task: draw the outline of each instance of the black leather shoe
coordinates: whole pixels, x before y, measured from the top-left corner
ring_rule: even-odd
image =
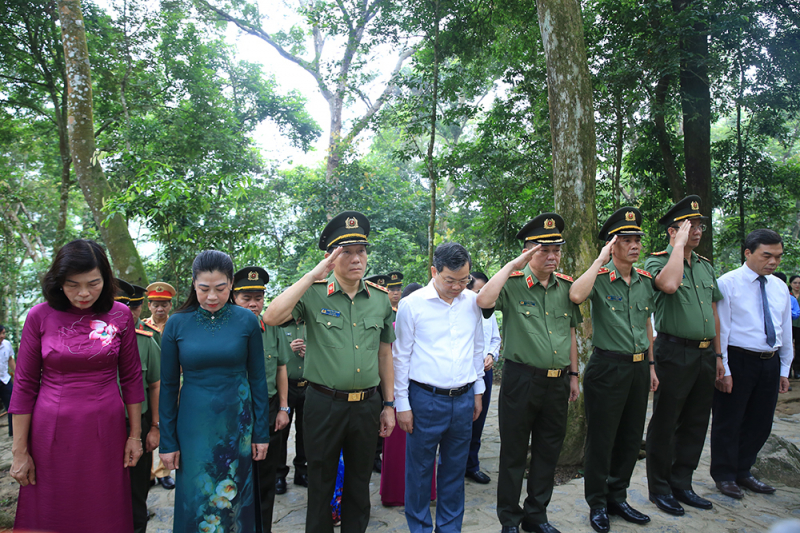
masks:
[[[776,492],[776,488],[772,487],[752,476],[744,478],[737,479],[737,484],[741,487],[747,488],[749,490],[756,493],[765,494],[772,494]]]
[[[560,531],[558,530],[548,522],[540,524],[527,523],[523,520],[521,527],[523,530],[529,533],[560,533]]]
[[[701,509],[708,510],[712,509],[713,506],[711,502],[699,496],[691,489],[681,490],[683,489],[673,489],[673,495],[678,501],[687,505]]]
[[[382,465],[381,459],[377,456],[374,460],[373,466],[373,470],[378,473],[381,473]]]
[[[287,491],[287,483],[285,478],[278,478],[276,479],[275,488],[275,493],[278,494],[285,494]]]
[[[299,474],[301,475],[296,475],[294,479],[294,484],[299,486],[308,487],[308,479],[307,474]]]
[[[480,484],[486,484],[490,483],[490,479],[488,475],[479,470],[471,471],[473,472],[468,471],[465,473],[465,477],[469,478]]]
[[[175,482],[171,476],[166,476],[162,478],[156,478],[159,483],[167,490],[171,490],[175,488]]]
[[[518,526],[502,526],[501,533],[519,533],[519,529]]]
[[[653,503],[660,509],[665,512],[677,516],[682,516],[686,513],[683,508],[674,497],[672,494],[657,494],[649,493],[649,500]]]
[[[599,533],[607,533],[610,529],[609,520],[607,511],[604,507],[600,509],[590,509],[590,524],[593,529]]]
[[[608,502],[608,506],[607,510],[609,515],[615,515],[619,516],[628,522],[638,524],[645,524],[650,522],[650,517],[633,508],[625,501],[619,503],[613,502]]]
[[[157,483],[158,482],[154,479],[152,479],[151,481],[150,479],[150,484],[149,486],[151,487],[156,485]]]
[[[742,499],[744,495],[741,489],[736,482],[732,481],[717,481],[716,485],[720,492],[725,495],[735,499]]]

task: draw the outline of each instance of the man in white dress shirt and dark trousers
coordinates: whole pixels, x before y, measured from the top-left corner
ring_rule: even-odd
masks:
[[[430,509],[430,489],[437,449],[440,457],[437,480],[436,533],[460,532],[464,513],[464,480],[473,422],[480,414],[484,388],[484,349],[482,313],[476,302],[477,295],[465,289],[470,280],[471,258],[464,247],[456,243],[444,243],[435,249],[431,271],[432,278],[427,286],[400,300],[395,325],[396,341],[392,344],[395,375],[395,397],[398,426],[408,434],[406,442],[405,513],[411,533],[432,532],[433,528]]]
[[[726,375],[716,382],[711,435],[711,474],[719,490],[727,496],[738,499],[743,497],[742,487],[758,493],[771,494],[775,489],[754,477],[750,472],[758,453],[770,435],[778,394],[789,390],[788,374],[793,359],[791,305],[785,283],[772,275],[780,263],[783,252],[782,237],[772,230],[760,229],[752,232],[745,239],[745,265],[718,278],[719,287],[724,297],[717,306],[720,322],[721,355]]]

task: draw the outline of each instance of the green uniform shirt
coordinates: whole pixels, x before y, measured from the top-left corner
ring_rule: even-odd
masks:
[[[503,314],[503,338],[504,342],[503,355],[506,359],[519,363],[545,369],[563,368],[570,365],[571,329],[583,321],[578,306],[570,301],[569,294],[572,279],[560,274],[551,274],[547,288],[544,288],[526,264],[524,271],[512,273],[501,290],[495,305]]]
[[[262,330],[262,334],[264,354],[266,379],[270,399],[277,393],[277,372],[278,366],[282,366],[287,364],[288,358],[283,346],[286,342],[283,333],[283,329],[277,326],[266,326],[260,318],[259,321]]]
[[[626,354],[635,354],[647,351],[650,343],[647,334],[647,324],[654,309],[654,291],[649,272],[633,268],[631,272],[631,282],[629,286],[618,272],[612,260],[600,269],[590,295],[593,330],[593,345],[599,349]]]
[[[721,300],[723,297],[718,287],[713,267],[709,261],[692,252],[691,257],[692,268],[684,259],[684,272],[682,281],[677,291],[673,294],[666,294],[655,288],[655,326],[657,332],[692,340],[709,340],[714,338],[716,334],[712,303]],[[655,287],[655,279],[667,263],[673,249],[670,244],[665,251],[653,254],[646,260],[645,269],[651,273]]]
[[[142,369],[142,378],[144,390],[144,400],[142,403],[142,414],[146,413],[149,407],[149,385],[156,382],[160,381],[160,348],[151,335],[148,335],[149,331],[145,329],[146,333],[136,332],[137,343]],[[141,323],[138,323],[136,330],[142,330]],[[143,427],[143,432],[146,433],[147,429]],[[125,411],[127,419],[127,408]]]
[[[147,319],[139,321],[138,327],[147,331],[153,333],[153,339],[160,348],[161,343],[163,328],[159,328],[153,323],[151,318],[147,318]]]
[[[387,292],[376,285],[361,281],[358,290],[353,300],[343,292],[332,271],[327,280],[316,281],[299,300],[292,312],[293,318],[306,324],[306,342],[307,348],[304,377],[310,381],[331,388],[344,391],[365,389],[376,386],[380,383],[378,351],[380,342],[391,343],[396,339],[392,325],[392,311]]]
[[[304,325],[300,325],[295,322],[290,325],[281,329],[281,332],[286,342],[280,343],[279,348],[285,355],[288,360],[287,364],[287,371],[288,379],[295,380],[303,380],[304,358],[300,356],[292,350],[290,345],[293,340],[303,338]]]

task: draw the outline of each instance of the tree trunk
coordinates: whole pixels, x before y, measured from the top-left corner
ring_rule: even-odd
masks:
[[[430,138],[426,156],[426,162],[428,169],[431,188],[431,213],[428,231],[428,266],[427,271],[430,279],[433,262],[435,239],[436,209],[436,199],[438,176],[437,170],[435,167],[433,154],[435,145],[436,135],[436,125],[438,102],[439,51],[438,46],[440,16],[439,15],[439,4],[438,0],[434,0],[433,54],[434,53],[432,94],[431,107]]]
[[[598,252],[595,198],[596,144],[591,80],[585,48],[581,10],[578,0],[537,0],[538,19],[546,58],[548,93],[552,142],[552,158],[555,210],[564,218],[566,225],[564,232],[565,240],[560,269],[577,277],[592,264]],[[559,460],[559,464],[581,464],[583,459],[586,428],[582,396],[570,405],[566,437]],[[580,307],[585,322],[577,330],[579,362],[582,369],[588,359],[592,327],[588,302]]]
[[[664,165],[664,169],[668,179],[670,197],[675,204],[685,196],[685,186],[683,177],[680,175],[676,167],[666,126],[664,109],[671,79],[671,75],[665,75],[660,78],[655,89],[655,102],[653,114],[657,139],[662,158]]]
[[[617,98],[615,107],[616,117],[616,131],[615,154],[613,174],[613,188],[614,210],[619,209],[621,200],[621,188],[620,183],[624,141],[624,111],[622,108],[622,98]]]
[[[118,214],[105,222],[105,216],[102,210],[105,198],[111,196],[111,189],[106,179],[99,161],[95,155],[95,146],[90,65],[83,17],[79,0],[59,0],[58,4],[60,16],[68,86],[67,125],[70,149],[78,182],[112,260],[117,275],[133,284],[146,285],[146,276],[142,262],[123,218]]]

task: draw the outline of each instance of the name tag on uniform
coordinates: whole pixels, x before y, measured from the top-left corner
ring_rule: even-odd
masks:
[[[291,336],[292,334],[289,332],[285,332],[286,337],[287,336]]]
[[[334,310],[327,309],[323,309],[322,308],[321,313],[328,316],[340,317],[341,316],[341,312]]]
[[[530,307],[536,306],[536,302],[532,301],[519,301],[520,305],[525,306],[532,306]]]
[[[611,295],[607,295],[607,300],[614,301],[623,301],[623,299],[621,296]]]

